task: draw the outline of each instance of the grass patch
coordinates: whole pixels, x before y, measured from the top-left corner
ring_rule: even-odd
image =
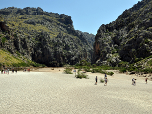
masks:
[[[6,51],[7,50],[0,49],[0,64],[1,64],[7,67],[9,66],[20,67],[27,67],[31,66],[38,67],[43,67],[46,65],[40,64],[39,64],[30,60],[26,59],[28,58],[23,57],[24,59],[24,61],[20,58],[18,57],[22,56],[19,52],[16,53],[19,53],[17,54],[21,56],[17,57],[19,58],[13,56],[10,52]]]

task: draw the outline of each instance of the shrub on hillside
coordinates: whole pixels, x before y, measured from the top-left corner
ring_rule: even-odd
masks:
[[[148,61],[148,63],[151,67],[152,65],[152,60]]]
[[[123,73],[127,71],[126,68],[123,68],[118,70],[120,71],[118,72]]]
[[[3,43],[1,44],[4,44],[6,40],[6,39],[7,38],[3,37],[1,42]]]
[[[144,69],[143,68],[142,72],[147,73],[152,73],[152,69],[148,68]]]
[[[93,64],[92,67],[97,67],[97,65],[95,64]]]
[[[128,68],[127,69],[129,72],[134,71],[138,70],[137,69],[136,67],[132,66],[131,66]]]

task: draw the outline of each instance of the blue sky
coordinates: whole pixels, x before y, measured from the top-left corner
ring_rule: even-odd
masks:
[[[131,8],[134,4],[139,3],[137,2],[142,0],[1,0],[0,7],[0,9],[14,6],[15,7],[19,8],[32,7],[36,7],[34,8],[41,7],[44,11],[68,15],[72,17],[74,28],[83,32],[87,32],[89,33],[96,34],[99,27],[103,24],[107,24],[113,21],[127,9]]]

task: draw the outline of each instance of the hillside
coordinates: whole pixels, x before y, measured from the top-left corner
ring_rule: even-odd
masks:
[[[85,33],[76,31],[73,26],[73,22],[71,19],[71,17],[63,14],[59,15],[60,14],[51,13],[43,11],[41,8],[32,8],[28,7],[23,9],[11,7],[3,9],[0,10],[1,21],[0,19],[0,44],[1,42],[0,48],[1,48],[8,51],[15,56],[16,56],[17,51],[19,53],[30,60],[34,61],[38,63],[44,64],[48,66],[61,66],[65,64],[75,64],[84,59],[90,62],[92,61],[93,46],[92,45],[93,40],[89,40],[88,38],[89,36],[94,37],[96,37],[91,34],[84,35],[87,33]]]
[[[106,64],[112,66],[119,66],[122,62],[126,62],[129,64],[136,63],[152,55],[152,0],[141,0],[143,1],[139,2],[129,9],[124,11],[116,20],[110,23],[105,25],[101,25],[97,32],[95,39],[94,50],[94,59],[97,64]]]
[[[21,55],[20,56],[20,52],[19,54],[18,52],[16,57],[14,56],[9,52],[5,50],[1,49],[0,50],[0,68],[3,67],[28,67],[32,66],[37,67],[43,67],[46,65],[39,64],[32,61],[28,59]]]

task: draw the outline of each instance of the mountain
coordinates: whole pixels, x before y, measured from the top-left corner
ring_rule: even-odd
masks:
[[[72,65],[77,63],[82,60],[86,60],[90,62],[92,61],[93,49],[93,40],[95,36],[91,34],[85,33],[75,30],[73,26],[73,22],[71,19],[71,17],[63,14],[60,15],[56,13],[46,12],[44,11],[40,8],[33,8],[27,7],[23,9],[11,7],[3,9],[0,10],[1,21],[0,19],[0,44],[1,42],[0,48],[1,48],[8,51],[12,54],[17,57],[17,53],[19,53],[30,60],[34,61],[38,63],[47,65],[48,66],[62,66],[65,64],[70,64]]]
[[[119,66],[119,63],[123,62],[134,63],[135,63],[143,59],[152,55],[152,0],[141,0],[143,1],[139,2],[129,9],[124,11],[116,20],[108,24],[104,25],[104,24],[100,26],[95,37],[94,50],[94,62],[98,64],[104,64],[112,66]]]
[[[76,29],[77,33],[85,35],[83,36],[86,37],[86,38],[90,45],[91,43],[92,47],[95,41],[95,35],[94,34],[90,34],[86,32],[82,32],[78,30],[77,31]]]

